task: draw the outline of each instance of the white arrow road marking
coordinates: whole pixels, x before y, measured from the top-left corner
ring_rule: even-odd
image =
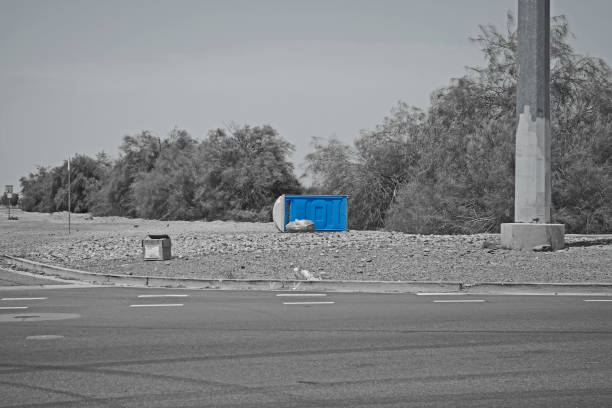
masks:
[[[24,309],[28,309],[28,307],[26,306],[19,306],[15,307],[0,307],[0,310],[7,310]]]
[[[282,304],[287,305],[318,305],[329,304],[333,304],[336,302],[331,301],[329,302],[285,302]]]
[[[481,303],[485,302],[485,300],[479,299],[467,299],[463,300],[435,300],[432,302],[437,303]]]
[[[286,293],[282,294],[276,294],[277,297],[326,297],[327,295],[328,294],[314,293],[302,293],[304,294],[296,293]]]
[[[148,294],[146,295],[138,295],[138,298],[154,298],[173,297],[179,297],[183,298],[185,297],[189,297],[189,295],[185,294]]]
[[[182,304],[133,304],[135,305],[130,305],[130,307],[180,307],[185,306]]]
[[[3,298],[0,300],[5,301],[17,301],[34,300],[45,300],[49,298],[45,297],[32,297],[30,298]]]

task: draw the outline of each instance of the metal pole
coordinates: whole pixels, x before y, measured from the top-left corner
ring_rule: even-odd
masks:
[[[71,230],[71,185],[70,164],[70,155],[68,158],[68,234],[70,234]]]

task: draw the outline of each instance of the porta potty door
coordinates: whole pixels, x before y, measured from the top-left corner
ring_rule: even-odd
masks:
[[[285,223],[299,219],[305,219],[313,221],[315,227],[315,231],[347,231],[347,196],[312,195],[308,196],[294,195],[286,195],[284,200]]]

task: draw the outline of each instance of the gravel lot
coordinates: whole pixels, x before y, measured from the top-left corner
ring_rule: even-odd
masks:
[[[499,249],[499,234],[485,234],[457,236],[418,235],[381,231],[353,231],[336,233],[285,234],[278,232],[272,223],[263,223],[158,221],[115,217],[92,217],[82,214],[71,214],[71,235],[67,231],[67,213],[51,214],[12,212],[19,220],[8,221],[5,208],[0,214],[0,253],[88,271],[153,276],[176,276],[210,278],[263,279],[296,279],[294,268],[305,269],[320,279],[461,281],[465,283],[488,282],[612,282],[612,235],[566,235],[567,249],[555,252],[512,251]],[[142,261],[141,240],[151,233],[171,236],[173,260],[168,261]],[[11,267],[10,263],[2,259],[0,266]]]

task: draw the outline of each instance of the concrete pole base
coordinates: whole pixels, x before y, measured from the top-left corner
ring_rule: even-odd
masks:
[[[553,250],[559,250],[565,248],[565,238],[564,240],[565,231],[564,224],[549,224],[527,223],[501,223],[501,246],[506,249],[525,250],[531,250],[535,247],[543,245],[548,245]]]

